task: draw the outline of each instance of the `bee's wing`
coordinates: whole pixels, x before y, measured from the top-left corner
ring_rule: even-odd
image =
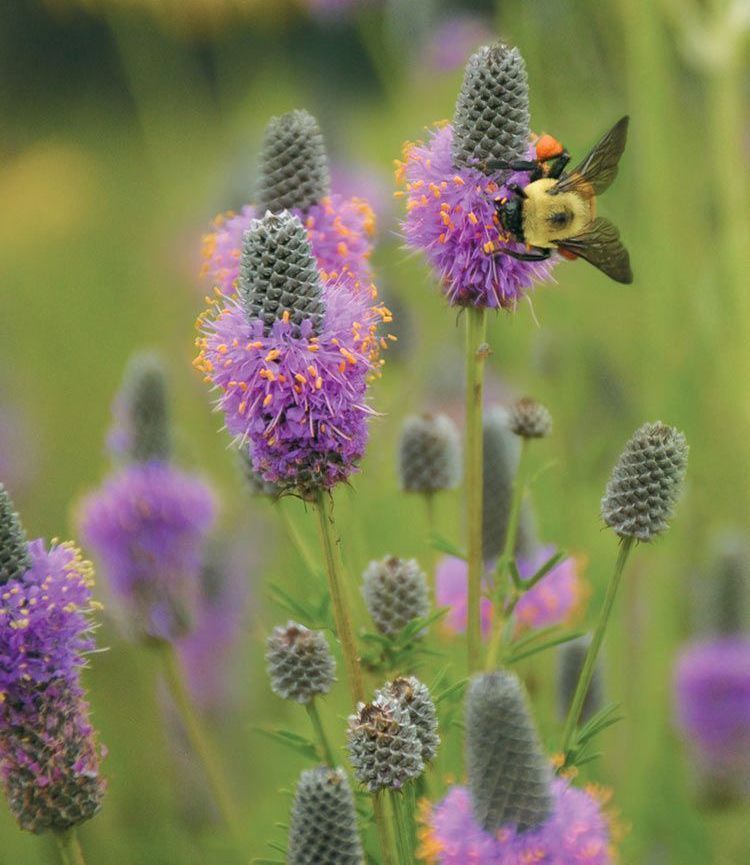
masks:
[[[602,137],[582,163],[561,179],[552,192],[576,191],[588,198],[603,193],[611,184],[617,175],[618,165],[626,143],[629,116],[624,116]]]
[[[585,233],[557,242],[557,247],[589,262],[615,281],[628,284],[633,280],[628,251],[620,241],[618,229],[610,222],[601,216],[592,221]]]

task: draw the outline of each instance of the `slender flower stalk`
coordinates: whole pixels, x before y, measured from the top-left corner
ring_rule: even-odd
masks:
[[[485,341],[486,325],[486,309],[470,307],[466,311],[466,419],[465,474],[468,571],[468,612],[467,635],[468,667],[470,672],[477,670],[480,664],[481,640],[481,586],[484,570],[482,546],[483,422],[483,387],[484,363],[487,353]]]
[[[382,860],[382,865],[395,865],[393,850],[394,841],[392,840],[389,825],[388,817],[386,812],[383,791],[379,791],[371,794],[371,799],[373,810],[374,820],[379,843]]]
[[[317,737],[324,760],[329,767],[335,767],[335,761],[333,752],[324,729],[316,701],[314,698],[307,703],[305,707],[313,728]]]
[[[411,865],[415,861],[411,839],[411,833],[406,812],[406,798],[409,792],[392,789],[389,791],[392,811],[399,865]]]
[[[194,751],[200,760],[213,793],[215,801],[225,823],[236,839],[241,837],[239,814],[236,809],[233,797],[226,784],[223,771],[212,745],[194,708],[185,682],[182,668],[174,646],[169,642],[164,640],[159,643],[158,648],[168,688],[184,724],[186,733]]]
[[[314,506],[318,516],[318,527],[327,580],[332,602],[338,638],[342,649],[347,678],[354,703],[359,703],[365,698],[359,657],[356,646],[349,608],[345,597],[340,556],[334,536],[335,525],[331,507],[331,496],[321,488]]]
[[[55,833],[55,839],[63,865],[87,865],[78,838],[76,830],[72,828],[67,830]]]

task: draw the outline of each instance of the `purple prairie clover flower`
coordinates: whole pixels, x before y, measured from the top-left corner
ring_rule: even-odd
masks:
[[[379,352],[383,339],[378,332],[379,321],[389,321],[388,311],[375,303],[375,291],[353,293],[344,281],[322,283],[300,220],[287,212],[255,221],[246,235],[240,296],[217,301],[198,322],[203,334],[196,342],[200,350],[195,365],[220,393],[217,405],[224,415],[228,431],[249,446],[255,472],[267,482],[308,497],[347,479],[364,453],[370,409],[365,401],[368,381],[380,368]]]
[[[430,70],[440,72],[452,72],[462,67],[465,63],[467,54],[490,38],[491,28],[488,22],[483,16],[467,13],[463,13],[446,18],[437,25],[432,33],[426,46],[426,65]]]
[[[737,635],[693,642],[684,647],[677,661],[674,678],[677,722],[684,735],[695,747],[702,766],[709,775],[720,778],[744,776],[750,783],[750,637]]]
[[[423,824],[420,834],[420,857],[432,865],[518,865],[522,863],[543,863],[547,865],[611,865],[615,861],[610,820],[601,807],[605,796],[598,788],[590,787],[585,790],[574,788],[567,779],[557,778],[552,781],[553,811],[541,826],[520,832],[512,825],[504,826],[492,833],[485,831],[476,821],[473,814],[470,793],[466,788],[458,786],[451,788],[445,798],[437,806],[423,805]]]
[[[199,578],[206,541],[215,519],[217,503],[214,493],[204,480],[160,461],[128,465],[110,476],[99,489],[88,496],[79,507],[78,520],[83,541],[93,551],[101,569],[107,576],[114,597],[121,608],[127,629],[140,638],[172,640],[186,633],[194,616],[199,592]]]
[[[85,655],[94,648],[90,615],[97,605],[91,600],[92,569],[71,543],[53,544],[47,549],[40,539],[28,544],[30,567],[0,587],[0,775],[12,812],[22,828],[35,833],[65,830],[93,817],[99,810],[106,786],[98,770],[103,753],[89,720],[89,711],[80,682],[80,670],[85,664]]]
[[[515,614],[518,626],[524,628],[542,628],[568,621],[578,609],[585,593],[577,562],[574,558],[565,558],[538,583],[521,597],[516,607]],[[443,626],[452,633],[464,633],[466,629],[468,568],[465,560],[445,555],[438,563],[436,571],[436,601],[438,607],[449,607],[450,611],[443,621]],[[554,553],[554,546],[541,546],[529,557],[518,556],[517,564],[522,579],[529,579]],[[489,598],[483,597],[481,603],[482,634],[485,638],[489,636],[492,620],[492,603]],[[485,590],[489,586],[485,580]]]
[[[523,252],[525,247],[510,237],[501,227],[495,213],[495,199],[511,195],[509,184],[527,185],[529,172],[506,172],[503,178],[485,175],[479,168],[454,166],[452,152],[454,131],[450,124],[435,127],[426,143],[407,143],[396,171],[397,182],[404,186],[407,214],[402,226],[406,242],[411,248],[423,250],[429,263],[441,279],[445,293],[451,305],[513,309],[533,284],[549,277],[553,264],[551,260],[540,262],[520,261],[501,252],[505,248]],[[534,159],[534,148],[531,144],[526,158]]]

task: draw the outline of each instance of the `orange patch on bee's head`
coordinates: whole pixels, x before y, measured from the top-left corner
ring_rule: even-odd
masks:
[[[536,149],[537,159],[542,160],[548,159],[562,154],[563,150],[562,144],[549,134],[543,134],[538,140],[536,144]]]

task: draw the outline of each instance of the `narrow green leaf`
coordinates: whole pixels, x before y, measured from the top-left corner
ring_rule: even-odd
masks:
[[[570,632],[537,645],[533,645],[525,650],[519,652],[515,652],[505,658],[505,663],[510,664],[518,663],[521,660],[567,642],[574,640],[582,636],[583,632],[579,631],[575,632]]]
[[[439,551],[458,558],[466,560],[466,553],[446,538],[437,533],[433,532],[430,539],[431,544],[433,548]]]

